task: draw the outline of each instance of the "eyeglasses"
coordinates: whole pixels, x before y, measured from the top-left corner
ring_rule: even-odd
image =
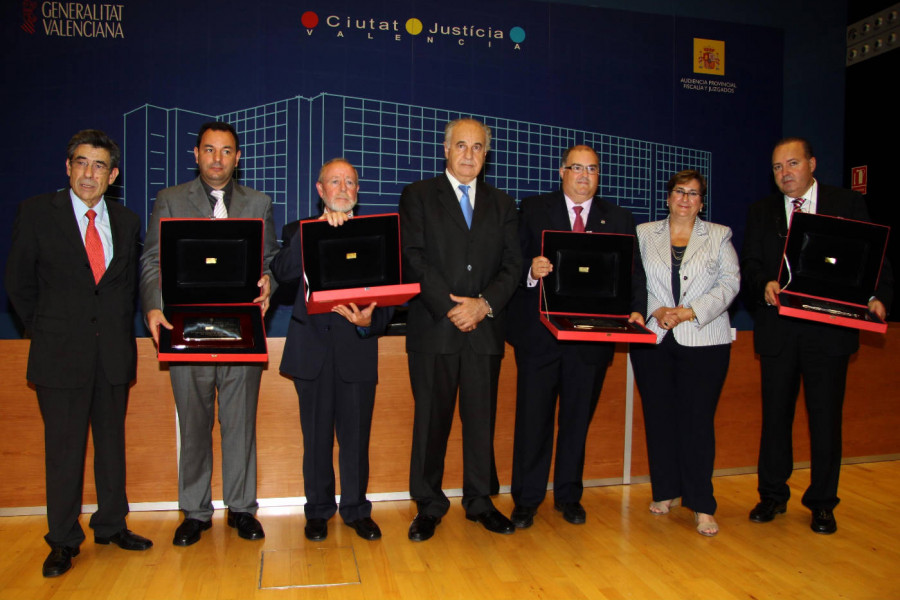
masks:
[[[678,196],[687,196],[691,200],[695,200],[701,196],[701,194],[695,190],[686,190],[682,188],[675,188],[672,193]]]
[[[77,169],[85,171],[90,169],[93,173],[102,175],[109,170],[109,166],[103,162],[93,161],[93,162],[83,158],[79,158],[72,161],[71,162]]]
[[[576,174],[580,174],[586,171],[588,173],[592,175],[598,174],[599,170],[599,165],[595,164],[585,165],[575,163],[571,165],[564,166],[563,169],[570,170]]]

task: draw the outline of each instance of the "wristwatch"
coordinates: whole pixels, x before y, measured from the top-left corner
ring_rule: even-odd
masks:
[[[479,294],[479,298],[483,300],[487,306],[488,310],[488,312],[486,316],[489,318],[494,318],[494,315],[493,310],[489,302],[483,295]]]

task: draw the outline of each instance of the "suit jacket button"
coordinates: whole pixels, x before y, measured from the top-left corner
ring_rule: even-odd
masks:
[[[470,264],[468,265],[467,266],[467,270],[470,271],[472,270],[472,265]]]

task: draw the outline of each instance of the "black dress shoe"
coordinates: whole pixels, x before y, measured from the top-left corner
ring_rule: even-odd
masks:
[[[112,543],[123,549],[128,550],[141,551],[149,549],[153,545],[152,541],[137,534],[126,528],[108,537],[104,537],[95,535],[95,543],[105,545]]]
[[[264,531],[261,525],[254,515],[246,512],[234,512],[230,509],[227,510],[227,526],[237,529],[239,537],[249,540],[259,540],[265,537]]]
[[[568,522],[572,524],[584,524],[586,521],[586,512],[580,502],[568,502],[566,503],[555,503],[555,508],[562,513],[563,518]]]
[[[489,531],[501,534],[512,534],[515,530],[515,525],[494,507],[477,515],[466,515],[466,518],[471,521],[477,521]]]
[[[751,511],[749,515],[749,519],[754,522],[763,523],[772,521],[777,514],[782,514],[786,512],[786,503],[777,501],[772,499],[762,499]]]
[[[816,509],[812,511],[811,528],[815,533],[826,534],[832,534],[836,532],[837,528],[832,509]]]
[[[382,537],[381,530],[370,516],[350,522],[346,523],[348,526],[352,527],[361,538],[368,540],[376,540]]]
[[[416,515],[409,528],[408,536],[411,541],[425,541],[431,538],[434,534],[436,526],[441,522],[441,517],[436,517],[429,515],[420,513]]]
[[[537,510],[536,508],[516,505],[509,518],[516,528],[530,528],[533,524],[533,520]]]
[[[305,536],[308,540],[315,541],[320,541],[326,539],[327,535],[327,520],[320,518],[308,518],[304,530]]]
[[[210,529],[212,525],[211,521],[203,521],[186,517],[176,530],[173,541],[173,545],[180,546],[188,546],[193,544],[200,540],[201,532]]]
[[[79,554],[79,549],[65,546],[53,546],[49,554],[43,564],[42,571],[43,577],[54,577],[62,575],[72,567],[71,559]]]

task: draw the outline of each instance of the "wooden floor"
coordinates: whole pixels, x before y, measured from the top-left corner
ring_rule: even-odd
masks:
[[[843,468],[837,534],[827,537],[810,532],[809,513],[798,502],[810,472],[798,469],[791,482],[793,498],[786,514],[767,524],[750,523],[746,515],[756,501],[755,474],[715,478],[721,533],[714,539],[695,534],[692,514],[682,507],[663,517],[649,514],[650,484],[586,489],[583,499],[589,518],[586,526],[569,526],[545,501],[532,528],[507,536],[493,535],[465,519],[457,498],[433,539],[420,544],[407,541],[406,531],[415,510],[410,502],[376,503],[373,514],[385,534],[381,541],[367,543],[333,518],[327,541],[314,543],[304,540],[302,508],[260,510],[267,537],[263,542],[244,541],[225,525],[222,510],[214,518],[214,526],[199,543],[186,549],[171,546],[171,537],[181,517],[177,512],[132,513],[128,526],[157,543],[149,552],[135,553],[86,541],[70,572],[56,579],[44,579],[39,570],[48,550],[41,538],[46,529],[44,517],[0,517],[0,599],[126,599],[130,600],[299,599],[604,599],[608,598],[795,599],[851,598],[855,600],[900,598],[900,461],[847,465]],[[494,502],[507,515],[512,507],[511,497],[502,494]]]

